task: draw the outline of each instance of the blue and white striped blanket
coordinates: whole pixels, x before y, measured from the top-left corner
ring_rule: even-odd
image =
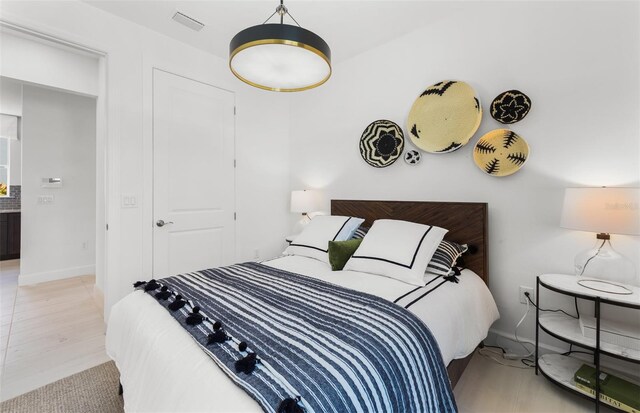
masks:
[[[453,412],[457,410],[446,370],[437,344],[428,328],[412,313],[383,299],[318,280],[255,263],[246,263],[184,274],[140,285],[157,299],[190,334],[231,379],[257,401],[266,412],[412,412]],[[182,301],[186,301],[181,309],[175,309]]]

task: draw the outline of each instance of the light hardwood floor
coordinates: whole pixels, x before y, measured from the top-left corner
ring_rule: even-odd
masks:
[[[0,262],[1,335],[0,356],[1,375],[0,380],[0,400],[6,400],[62,378],[108,361],[104,346],[104,325],[101,306],[94,298],[93,287],[95,280],[93,276],[85,276],[27,286],[18,287],[19,260]]]

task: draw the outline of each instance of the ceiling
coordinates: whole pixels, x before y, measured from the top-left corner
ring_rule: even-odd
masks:
[[[284,1],[291,14],[304,27],[323,37],[332,48],[332,61],[340,62],[395,38],[440,20],[464,5],[459,2],[404,1],[299,1]],[[227,60],[229,42],[236,33],[247,27],[263,23],[275,10],[278,0],[245,1],[239,0],[229,1],[121,0],[84,0],[88,4],[223,58]],[[171,20],[175,11],[179,11],[205,24],[205,28],[197,33]]]

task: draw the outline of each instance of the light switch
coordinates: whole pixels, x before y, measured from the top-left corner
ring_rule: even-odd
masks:
[[[123,194],[122,197],[122,208],[137,208],[137,198],[135,194]]]
[[[39,195],[38,198],[37,203],[40,205],[50,205],[54,203],[54,196],[52,195]]]

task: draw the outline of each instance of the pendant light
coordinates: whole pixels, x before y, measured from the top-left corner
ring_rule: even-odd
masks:
[[[331,75],[331,53],[328,44],[320,37],[314,33],[301,27],[281,1],[275,12],[262,24],[250,27],[241,31],[234,36],[230,43],[229,66],[234,75],[244,82],[252,86],[270,91],[287,92],[301,91],[311,89],[321,85],[327,81]],[[266,23],[277,13],[280,17],[280,23]],[[284,24],[284,15],[290,16],[296,25]]]

